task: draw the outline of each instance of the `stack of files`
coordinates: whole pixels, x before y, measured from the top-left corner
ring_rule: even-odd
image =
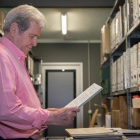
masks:
[[[72,137],[73,137],[74,140],[103,140],[101,139],[106,140],[122,140],[122,137],[123,135],[117,132],[113,132],[112,130],[106,128],[100,127],[95,127],[93,128],[81,128],[69,129],[65,129],[68,134]]]

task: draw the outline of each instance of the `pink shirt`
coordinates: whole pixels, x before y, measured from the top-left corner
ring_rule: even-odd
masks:
[[[41,108],[40,102],[38,98],[35,90],[31,81],[28,73],[25,66],[25,57],[26,57],[23,52],[10,41],[10,40],[3,36],[0,42],[0,136],[4,138],[4,139],[13,138],[28,138],[30,137],[34,139],[38,139],[40,130],[41,131],[48,127],[47,126],[43,124],[45,123],[50,113],[49,111]]]

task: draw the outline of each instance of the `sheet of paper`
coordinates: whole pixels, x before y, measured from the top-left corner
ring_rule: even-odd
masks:
[[[98,134],[109,133],[113,133],[113,131],[102,127],[97,127],[93,128],[81,128],[69,129],[65,129],[67,133],[68,132],[71,136],[75,136],[82,135],[80,136],[84,135],[82,136],[86,135],[88,136],[89,135]]]
[[[78,96],[68,104],[64,107],[72,107],[76,106],[79,107],[86,103],[87,102],[92,98],[103,89],[102,87],[94,83],[95,84],[93,84]]]

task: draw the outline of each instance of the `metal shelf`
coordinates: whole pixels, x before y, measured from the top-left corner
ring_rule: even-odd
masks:
[[[123,53],[124,52],[128,50],[135,44],[139,42],[140,34],[140,18],[135,24],[127,33],[120,41],[118,44],[117,43],[112,51],[111,49],[109,61],[105,61],[102,65],[104,65],[106,62],[111,63],[110,65],[118,59]],[[110,99],[114,97],[115,96],[119,96],[123,95],[127,96],[128,115],[128,128],[131,129],[132,129],[132,98],[133,94],[140,92],[140,87],[133,87],[135,88],[130,88],[119,91],[113,92],[109,95],[102,95],[102,98],[106,98],[104,99],[110,98]],[[116,14],[119,10],[119,6],[123,6],[125,2],[125,0],[116,0],[115,3],[115,4],[108,18],[106,23],[111,23],[113,18],[117,15]],[[128,64],[128,70],[130,74],[130,64]],[[130,56],[127,57],[130,59]],[[132,77],[128,77],[129,79]],[[132,74],[128,75],[131,76],[131,75]]]
[[[115,96],[127,94],[127,90],[120,90],[122,91],[118,91],[111,93],[111,96]]]
[[[118,51],[125,51],[125,43],[126,37],[123,37],[121,41],[111,52],[111,54],[113,54]]]
[[[138,91],[140,91],[140,87],[133,87],[135,88],[130,88],[130,93],[140,92]]]
[[[140,33],[140,20],[138,20],[136,24],[135,22],[135,25],[128,31],[127,36],[127,37],[131,37],[132,36],[138,32]]]
[[[102,67],[106,66],[110,66],[110,56],[106,58],[108,59],[102,63],[101,66]]]
[[[140,87],[135,87],[131,88],[124,90],[113,92],[112,91],[111,96],[122,95],[128,93],[132,93],[139,92],[140,91]]]
[[[101,96],[103,97],[101,98],[110,99],[111,99],[111,95],[110,94],[106,94]]]
[[[125,2],[125,0],[116,0],[113,8],[110,14],[108,19],[107,19],[106,23],[110,22],[110,21],[116,14],[119,10],[119,6],[122,6]]]

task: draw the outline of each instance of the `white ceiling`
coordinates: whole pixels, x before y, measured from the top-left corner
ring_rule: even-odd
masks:
[[[83,42],[89,40],[87,41],[96,42],[100,42],[100,32],[102,27],[106,21],[110,14],[111,10],[111,8],[37,8],[45,15],[47,22],[47,26],[46,28],[42,30],[41,36],[39,37],[38,42],[46,43],[49,42],[51,43],[56,42]],[[68,30],[66,36],[62,35],[61,26],[61,14],[63,14],[63,13],[67,14],[68,22]]]

